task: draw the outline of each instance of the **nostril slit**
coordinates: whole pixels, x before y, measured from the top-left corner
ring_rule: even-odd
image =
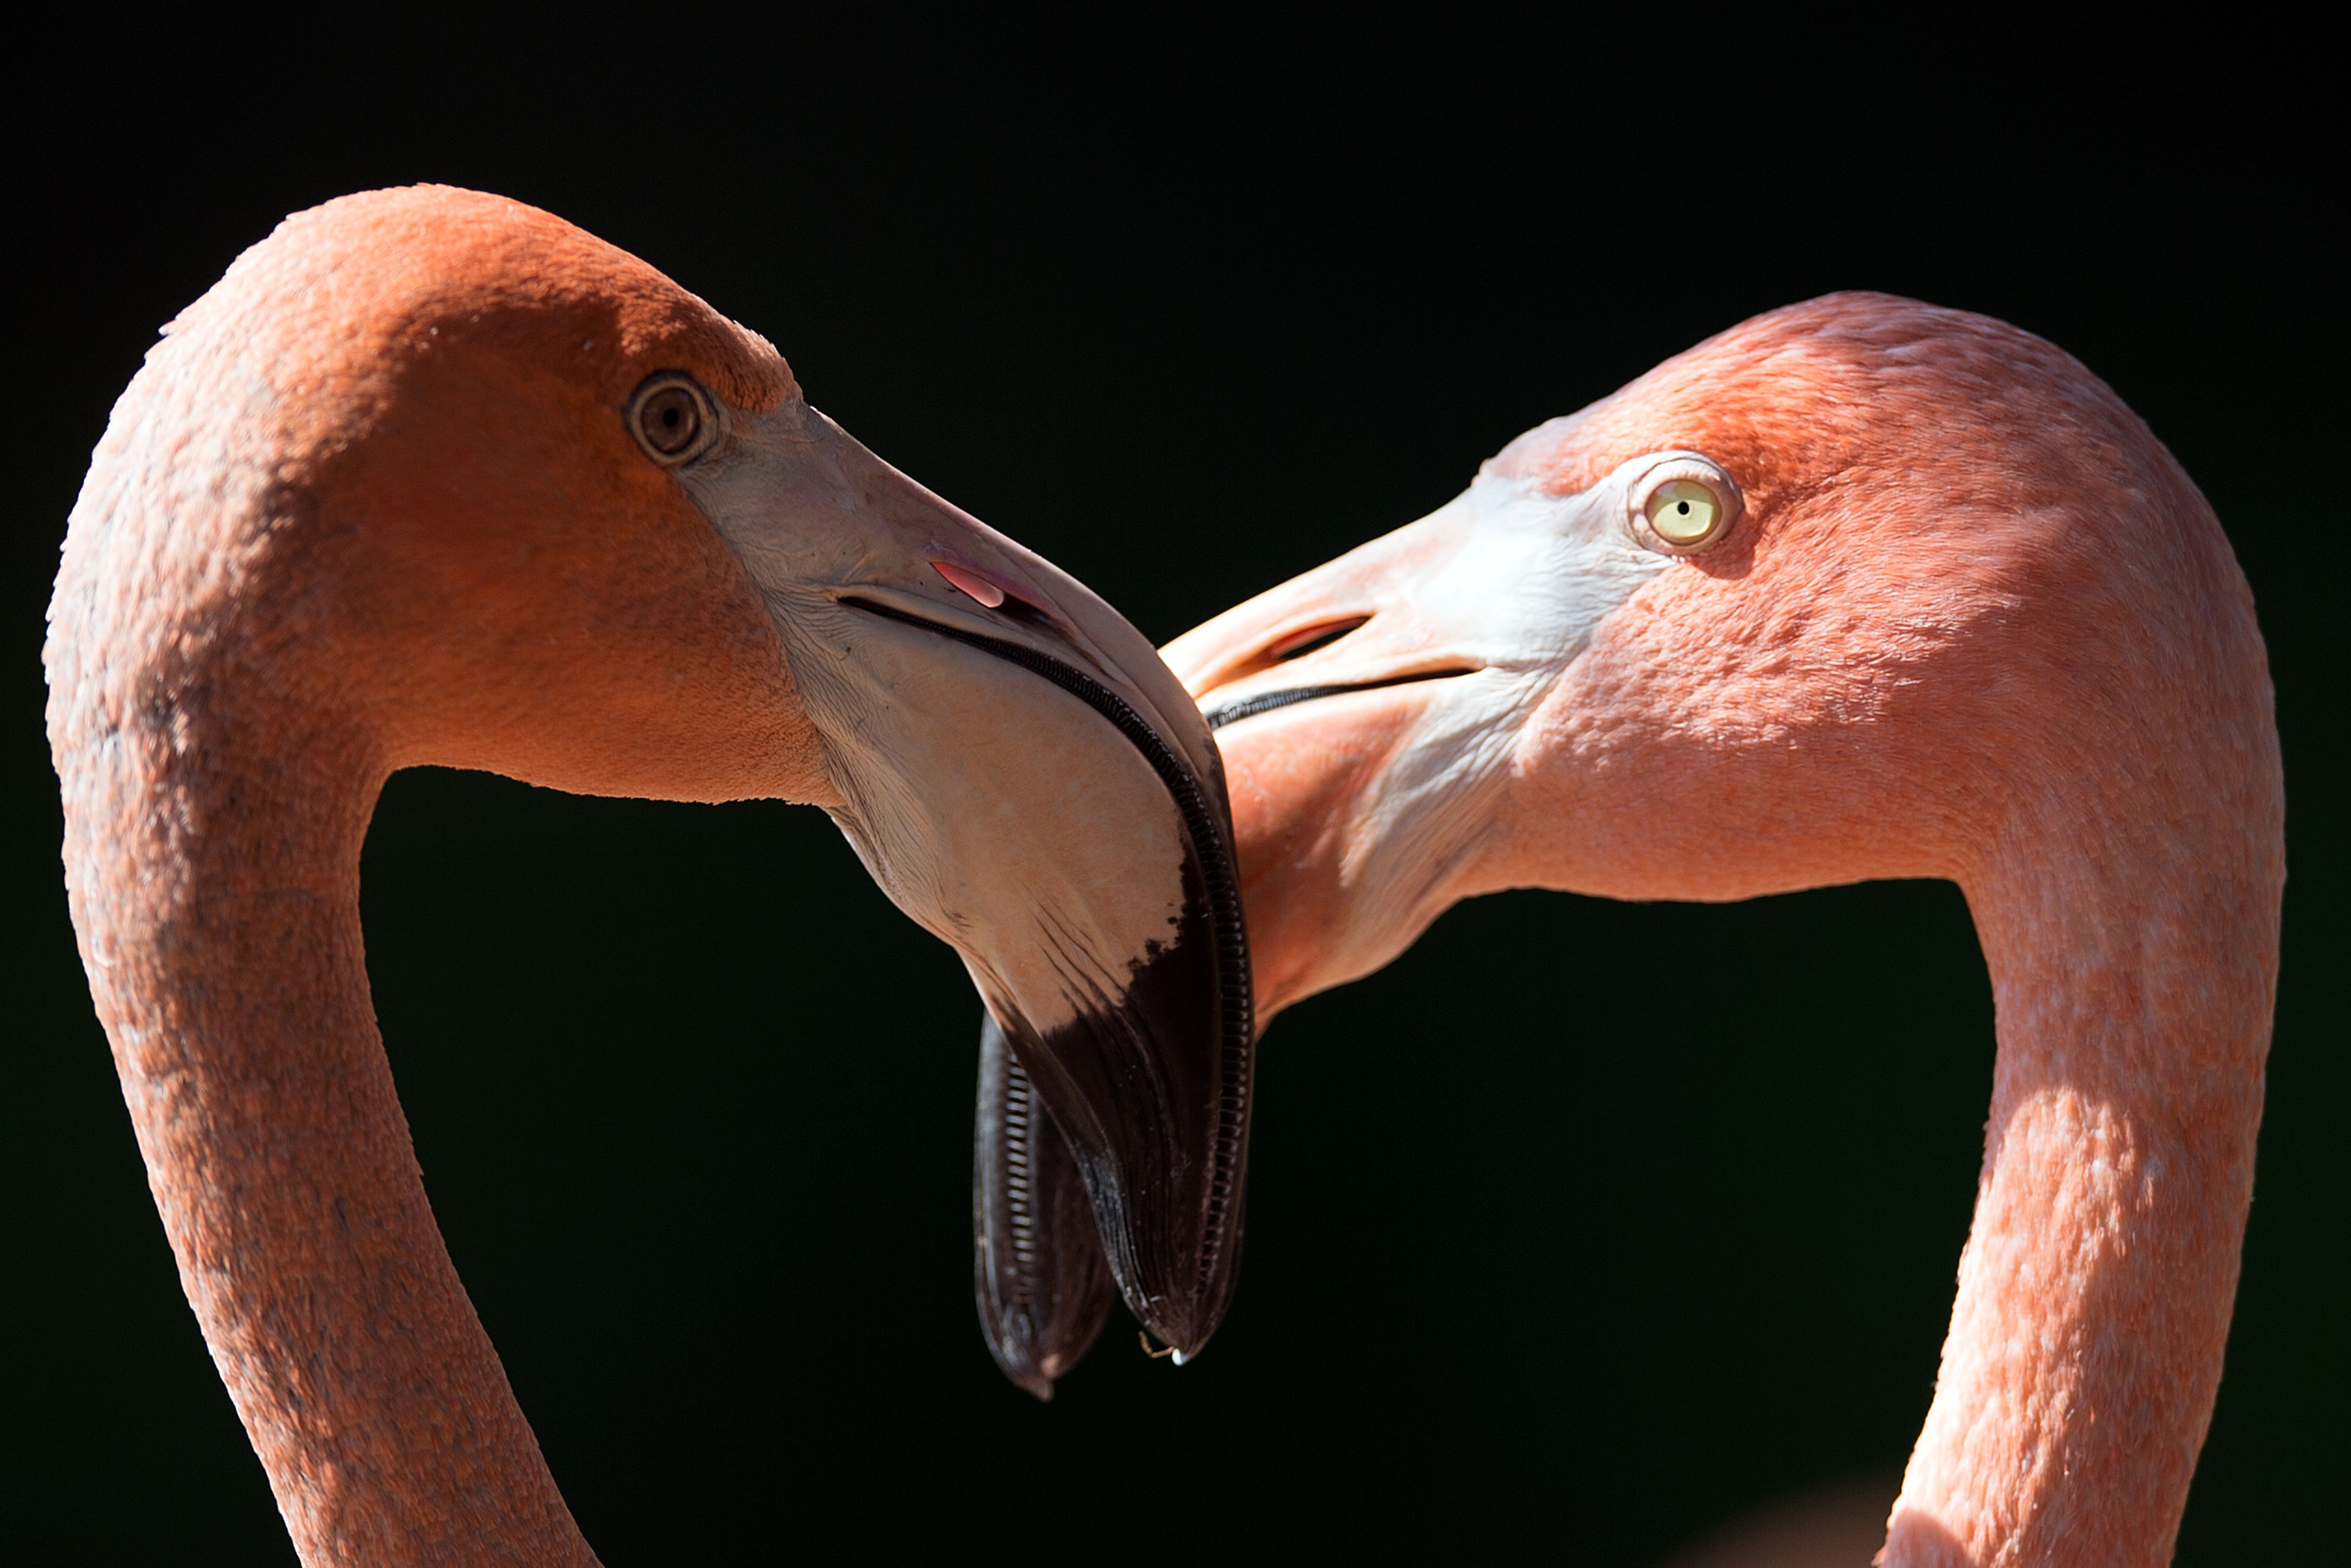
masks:
[[[1004,590],[975,572],[942,560],[935,560],[931,563],[943,579],[986,608],[995,609],[1004,605],[1007,596]]]
[[[1362,627],[1372,617],[1359,616],[1341,622],[1311,628],[1280,640],[1266,651],[1266,656],[1274,662],[1288,662],[1327,647]]]

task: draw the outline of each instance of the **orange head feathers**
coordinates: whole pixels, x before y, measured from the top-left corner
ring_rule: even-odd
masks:
[[[1577,414],[1542,424],[1507,445],[1453,504],[1189,632],[1165,651],[1215,723],[1230,769],[1265,1011],[1383,964],[1455,898],[1532,883],[1615,897],[1727,899],[1874,876],[1966,876],[2058,779],[2079,796],[2134,754],[2236,820],[2266,810],[2269,685],[2249,593],[2209,507],[2142,422],[2079,364],[2044,341],[1989,319],[1877,295],[1840,295],[1763,315],[1690,350]],[[1659,537],[1643,505],[1685,455],[1727,483],[1718,530],[1687,546]],[[2217,715],[2242,737],[2219,756],[2178,752],[2179,726]]]

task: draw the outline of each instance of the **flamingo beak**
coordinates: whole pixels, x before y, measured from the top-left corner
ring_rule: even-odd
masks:
[[[1372,972],[1399,955],[1450,903],[1495,883],[1490,794],[1506,787],[1520,729],[1604,618],[1668,562],[1639,548],[1624,528],[1624,475],[1567,496],[1490,466],[1458,498],[1432,514],[1249,601],[1171,643],[1164,653],[1216,729],[1228,769],[1252,945],[1259,1027],[1288,1004]]]
[[[1163,650],[1217,732],[1226,758],[1252,946],[1259,1027],[1292,1002],[1368,972],[1386,960],[1364,928],[1379,920],[1375,889],[1365,885],[1364,851],[1376,836],[1381,784],[1416,737],[1420,720],[1443,686],[1479,669],[1474,653],[1460,653],[1414,605],[1407,589],[1446,541],[1407,529],[1309,572],[1185,634]]]
[[[878,883],[902,909],[959,952],[1006,1046],[1070,1155],[1120,1290],[1144,1327],[1186,1355],[1198,1353],[1226,1312],[1237,1270],[1254,1040],[1249,960],[1220,759],[1207,723],[1145,639],[1083,585],[889,467],[817,411],[795,401],[765,416],[731,412],[726,439],[677,471],[681,482],[744,561],[777,627],[841,803],[829,809]]]

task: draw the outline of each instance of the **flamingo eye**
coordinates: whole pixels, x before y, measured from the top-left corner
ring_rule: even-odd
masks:
[[[717,436],[718,419],[707,393],[689,376],[675,371],[657,373],[641,385],[629,404],[628,420],[632,434],[650,456],[665,466],[674,466],[700,455]]]
[[[1652,550],[1669,555],[1694,553],[1710,547],[1728,533],[1742,513],[1743,502],[1737,485],[1718,466],[1699,455],[1684,453],[1646,459],[1647,468],[1638,473],[1628,495],[1634,533],[1637,541]]]
[[[1667,542],[1685,548],[1704,541],[1716,528],[1721,510],[1713,494],[1693,480],[1675,479],[1658,486],[1647,502],[1644,512],[1652,528]]]

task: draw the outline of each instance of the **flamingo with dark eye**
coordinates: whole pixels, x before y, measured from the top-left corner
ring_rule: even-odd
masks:
[[[1665,363],[1612,396],[1511,442],[1452,504],[1190,632],[1164,651],[1218,728],[1233,791],[1261,1017],[1384,965],[1458,899],[1530,885],[1626,899],[1732,900],[1873,878],[1949,878],[1967,897],[1994,984],[1998,1050],[1976,1208],[1933,1402],[1889,1521],[1883,1564],[2155,1565],[2168,1562],[2217,1393],[2252,1186],[2279,950],[2284,804],[2271,685],[2251,594],[2212,511],[2176,460],[2106,385],[2051,344],[1993,320],[1877,295],[1837,295],[1757,318]],[[1646,974],[1585,977],[1589,985],[1663,986],[1704,954],[1661,953]]]
[[[1233,1287],[1248,1129],[1250,986],[1218,759],[1206,723],[1144,638],[1074,580],[889,467],[808,403],[778,353],[644,264],[539,211],[472,192],[422,188],[350,197],[290,218],[171,326],[117,404],[73,514],[50,612],[48,727],[65,807],[64,865],[80,949],[184,1291],[305,1563],[355,1565],[592,1563],[452,1264],[429,1207],[370,1001],[359,917],[360,847],[385,778],[420,763],[486,769],[569,791],[695,800],[774,797],[829,810],[892,900],[960,952],[1031,1095],[1063,1130],[1114,1281],[1151,1333],[1190,1354],[1215,1330]]]

